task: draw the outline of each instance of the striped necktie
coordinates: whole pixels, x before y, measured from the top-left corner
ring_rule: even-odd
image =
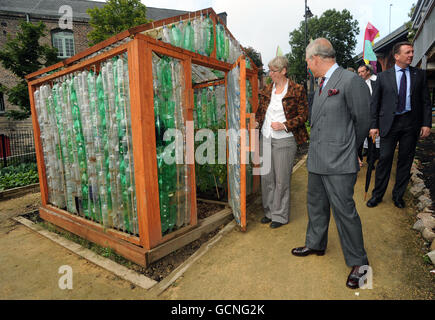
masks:
[[[327,77],[323,77],[322,76],[321,81],[319,85],[319,95],[321,95],[324,82],[326,78]]]

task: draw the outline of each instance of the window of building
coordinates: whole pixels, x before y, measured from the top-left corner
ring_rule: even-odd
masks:
[[[72,31],[62,30],[56,30],[52,31],[52,46],[58,49],[58,57],[61,58],[67,58],[72,56],[75,54],[74,43],[74,36]]]
[[[0,92],[0,114],[4,114],[5,112],[5,107],[4,96],[3,92]]]

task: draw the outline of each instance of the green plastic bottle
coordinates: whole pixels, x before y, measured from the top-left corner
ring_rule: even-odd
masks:
[[[205,20],[205,33],[204,37],[205,41],[205,52],[207,56],[210,56],[213,51],[214,47],[214,38],[213,23],[211,19],[208,14],[208,16]]]

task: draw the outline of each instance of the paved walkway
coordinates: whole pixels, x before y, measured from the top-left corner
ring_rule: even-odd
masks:
[[[392,205],[390,185],[383,203],[372,209],[365,207],[364,194],[365,167],[359,174],[354,197],[362,221],[366,251],[373,270],[373,289],[355,291],[346,288],[345,283],[350,268],[345,265],[334,220],[331,219],[327,252],[324,257],[312,256],[301,258],[291,256],[290,249],[304,244],[307,222],[306,201],[307,173],[305,165],[293,174],[290,224],[274,230],[258,222],[262,216],[261,206],[257,201],[248,217],[248,232],[242,233],[235,228],[227,234],[190,267],[176,282],[159,296],[153,292],[137,287],[105,270],[79,257],[60,246],[12,220],[3,221],[0,225],[0,299],[293,299],[431,299],[435,297],[433,277],[429,274],[430,266],[423,264],[423,240],[411,229],[416,214],[409,209],[400,210]],[[59,290],[58,282],[61,275],[58,271],[61,265],[70,265],[73,271],[73,290]]]

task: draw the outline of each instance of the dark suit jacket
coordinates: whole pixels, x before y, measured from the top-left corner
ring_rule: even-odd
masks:
[[[378,74],[376,84],[373,90],[371,102],[371,129],[380,129],[380,137],[385,137],[389,132],[393,122],[398,103],[398,92],[395,71],[394,67]],[[429,93],[426,80],[426,76],[424,71],[410,66],[411,90],[411,114],[413,119],[413,123],[416,130],[424,126],[431,127],[432,119],[432,114]]]

